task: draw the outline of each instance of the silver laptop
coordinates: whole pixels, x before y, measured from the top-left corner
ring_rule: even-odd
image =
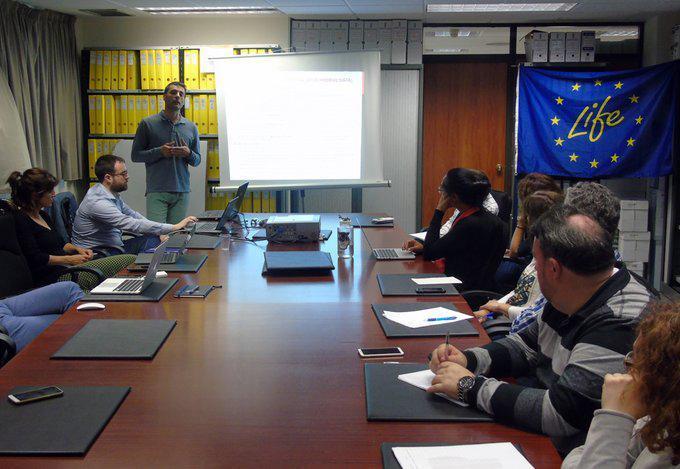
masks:
[[[196,230],[196,224],[194,223],[186,234],[177,233],[170,238],[166,244],[166,248],[175,247],[179,250],[178,251],[166,252],[161,260],[160,264],[175,264],[181,255],[183,255],[189,243]],[[141,253],[137,255],[134,263],[142,265],[150,264],[153,258],[154,253]],[[179,245],[172,246],[175,236],[183,238]]]
[[[199,214],[197,218],[201,220],[211,220],[216,221],[220,219],[223,213],[223,210],[207,210]],[[236,207],[236,212],[240,212],[242,203],[243,203],[249,182],[245,182],[239,186],[235,195],[235,198],[238,198],[239,201]]]
[[[239,198],[236,197],[230,201],[225,208],[219,221],[205,221],[196,223],[196,232],[200,234],[211,234],[218,235],[225,231],[225,226],[229,221],[238,216],[238,211],[236,208],[239,204]]]
[[[167,241],[157,247],[150,262],[145,276],[136,278],[111,278],[107,279],[89,292],[92,294],[120,294],[125,295],[136,294],[140,294],[153,283],[156,278],[156,274],[164,254]]]
[[[400,248],[373,248],[361,225],[357,220],[358,227],[372,252],[373,256],[378,260],[411,260],[415,259],[415,254],[407,250],[404,250]]]

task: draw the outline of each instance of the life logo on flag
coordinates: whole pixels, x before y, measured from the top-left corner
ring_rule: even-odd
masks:
[[[619,177],[657,177],[672,173],[672,146],[677,104],[680,62],[673,62],[652,67],[616,72],[566,72],[520,66],[518,89],[517,138],[517,173],[539,172],[559,176],[590,178]]]

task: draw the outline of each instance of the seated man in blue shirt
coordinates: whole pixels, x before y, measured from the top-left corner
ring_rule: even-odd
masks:
[[[120,196],[120,192],[126,191],[129,177],[124,159],[112,154],[99,157],[95,165],[95,174],[100,182],[89,189],[77,211],[73,226],[72,243],[87,248],[98,248],[112,254],[128,253],[135,254],[154,247],[160,243],[159,236],[185,228],[188,224],[196,222],[196,217],[188,216],[175,225],[151,221],[129,207]],[[122,231],[145,235],[123,241]]]
[[[144,162],[146,167],[146,191],[147,215],[150,219],[158,222],[176,224],[185,217],[189,201],[190,184],[189,165],[196,167],[201,161],[198,130],[195,124],[181,115],[180,111],[184,105],[186,90],[185,84],[173,81],[166,86],[163,96],[165,108],[160,112],[145,118],[139,123],[133,143],[131,158],[133,162]]]

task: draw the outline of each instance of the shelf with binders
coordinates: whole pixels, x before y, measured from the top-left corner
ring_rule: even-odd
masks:
[[[161,89],[155,90],[146,90],[142,89],[130,90],[92,90],[88,89],[87,92],[88,95],[104,95],[108,94],[117,95],[129,94],[138,95],[162,95],[165,91]],[[191,90],[187,89],[186,95],[207,94],[216,94],[216,90]]]

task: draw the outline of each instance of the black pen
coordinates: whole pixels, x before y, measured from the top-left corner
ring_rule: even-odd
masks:
[[[191,295],[199,289],[199,286],[196,285],[189,289],[186,294]]]

